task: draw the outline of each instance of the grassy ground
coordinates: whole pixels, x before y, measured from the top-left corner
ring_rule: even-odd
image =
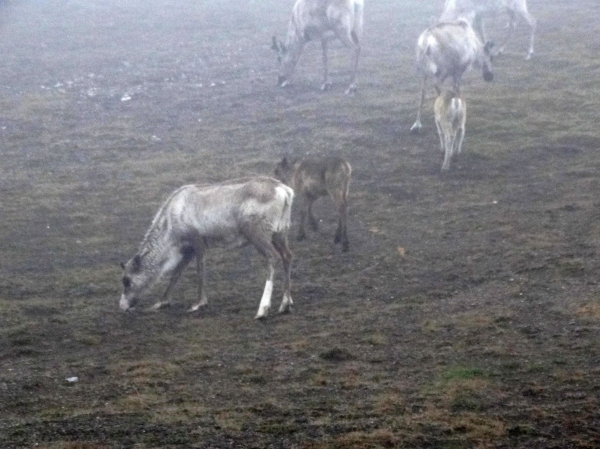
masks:
[[[527,39],[524,26],[495,63],[496,79],[489,85],[474,71],[465,77],[464,95],[470,109],[463,152],[445,176],[440,175],[441,158],[429,97],[421,136],[410,135],[418,93],[412,53],[418,35],[441,10],[443,1],[368,2],[357,95],[345,97],[350,55],[338,45],[332,46],[333,91],[321,94],[319,45],[308,46],[292,87],[276,89],[275,56],[269,47],[272,34],[284,35],[292,2],[209,0],[201,2],[150,1],[102,2],[13,0],[0,3],[0,220],[0,447],[89,448],[211,447],[338,448],[418,447],[445,448],[592,448],[600,446],[600,288],[598,283],[600,134],[597,129],[600,67],[598,35],[600,6],[595,0],[528,2],[538,22],[536,55],[524,62]],[[176,305],[160,312],[123,313],[118,309],[120,262],[131,257],[162,200],[178,185],[270,173],[282,155],[344,155],[353,165],[349,230],[352,251],[344,255],[332,242],[336,220],[326,199],[316,206],[322,229],[303,243],[292,241],[294,314],[253,321],[264,281],[265,265],[252,248],[208,254],[208,308],[194,315],[184,312],[194,300],[194,277],[191,269],[175,293]],[[499,40],[504,22],[488,25],[488,33]],[[148,307],[161,292],[164,282],[149,294]]]

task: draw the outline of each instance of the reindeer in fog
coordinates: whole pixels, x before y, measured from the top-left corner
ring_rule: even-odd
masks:
[[[434,108],[435,120],[440,140],[441,150],[444,154],[444,160],[441,170],[445,171],[449,169],[451,157],[456,154],[460,154],[465,133],[466,115],[466,102],[458,96],[458,94],[452,91],[448,91],[438,96],[434,104]]]
[[[441,22],[451,22],[461,18],[466,19],[480,35],[483,42],[486,42],[485,32],[483,22],[484,18],[499,16],[503,11],[509,15],[508,32],[497,53],[501,53],[504,49],[504,47],[512,35],[520,18],[529,26],[530,34],[529,48],[525,59],[530,59],[534,51],[534,37],[536,26],[536,21],[528,11],[527,4],[527,0],[446,0],[443,12],[439,20]]]
[[[442,84],[447,78],[451,78],[453,91],[459,94],[461,79],[465,72],[473,67],[481,68],[483,77],[486,82],[493,81],[492,56],[491,50],[494,43],[488,42],[484,45],[479,39],[471,26],[466,20],[461,19],[452,23],[441,23],[427,29],[419,36],[416,48],[416,61],[421,80],[421,93],[419,101],[416,121],[411,128],[411,132],[421,132],[421,111],[425,96],[425,90],[428,80],[432,75],[435,80],[435,89],[439,96],[441,92]]]
[[[279,313],[291,310],[290,277],[292,255],[287,244],[287,235],[290,224],[290,215],[294,193],[291,188],[274,179],[258,177],[236,180],[214,185],[186,185],[173,192],[156,214],[135,256],[123,265],[123,291],[119,305],[124,311],[135,305],[140,295],[163,275],[170,274],[171,279],[161,301],[157,302],[151,309],[157,309],[170,303],[170,293],[186,266],[195,257],[197,262],[198,290],[199,302],[189,310],[194,312],[208,303],[204,286],[204,257],[207,249],[218,244],[235,247],[250,243],[268,260],[268,275],[256,318],[264,318],[270,310],[274,276],[274,266],[280,258],[284,269],[284,287],[283,300],[279,309]]]
[[[334,238],[334,243],[341,243],[343,252],[349,251],[349,242],[347,234],[347,217],[349,185],[351,176],[351,165],[344,159],[337,157],[331,157],[323,159],[289,160],[285,156],[275,169],[275,177],[292,188],[302,199],[300,223],[298,234],[298,241],[306,238],[304,225],[307,214],[309,222],[314,231],[318,230],[318,222],[312,212],[312,206],[315,200],[323,196],[330,196],[339,214],[338,226]]]
[[[338,38],[345,46],[353,51],[352,72],[350,83],[345,94],[352,94],[356,89],[355,81],[360,51],[360,42],[362,34],[363,18],[363,0],[297,0],[293,8],[292,15],[289,25],[286,43],[279,41],[274,35],[272,47],[277,53],[279,64],[279,75],[278,86],[285,87],[290,83],[303,50],[306,43],[312,40],[320,40],[322,46],[324,70],[324,79],[321,89],[328,90],[331,85],[328,70],[328,42],[334,38]]]

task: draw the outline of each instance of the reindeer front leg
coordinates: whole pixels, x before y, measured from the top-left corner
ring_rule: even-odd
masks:
[[[421,93],[418,105],[417,116],[415,122],[409,130],[413,133],[420,133],[422,127],[421,120],[421,116],[422,106],[425,99],[425,89],[427,78],[426,74],[422,76],[421,83]]]
[[[179,256],[180,260],[176,263],[175,267],[172,272],[171,278],[168,286],[162,298],[162,300],[153,305],[149,310],[157,310],[162,307],[167,306],[171,304],[171,298],[170,300],[171,291],[178,281],[185,268],[195,255],[194,249],[188,246],[181,248]]]
[[[191,307],[188,312],[194,312],[207,305],[207,298],[205,290],[205,256],[204,251],[200,251],[196,256],[197,268],[198,290],[198,296],[199,302]]]

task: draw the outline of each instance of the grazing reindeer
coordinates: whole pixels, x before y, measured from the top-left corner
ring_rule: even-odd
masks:
[[[482,40],[486,41],[483,19],[487,17],[495,17],[505,11],[509,17],[509,30],[497,53],[501,53],[516,27],[519,18],[523,20],[528,26],[530,30],[530,36],[529,49],[525,59],[530,59],[534,51],[534,37],[536,25],[536,21],[527,10],[527,0],[446,0],[443,12],[439,20],[441,22],[450,22],[462,17],[469,21],[474,29],[478,31]]]
[[[353,50],[352,76],[346,94],[353,93],[356,89],[355,81],[360,51],[360,40],[362,35],[363,13],[363,0],[297,0],[293,8],[292,15],[289,25],[286,43],[284,44],[274,36],[272,48],[277,52],[279,64],[279,76],[278,85],[284,87],[288,85],[292,78],[297,64],[303,51],[304,45],[311,40],[319,39],[322,45],[324,69],[324,80],[321,89],[326,91],[331,85],[328,72],[328,58],[327,53],[329,40],[336,37],[347,47]]]
[[[346,160],[336,157],[332,157],[324,159],[309,159],[301,161],[295,160],[291,162],[285,156],[275,169],[275,176],[287,185],[293,188],[296,193],[302,197],[302,204],[300,226],[298,233],[298,240],[303,240],[306,236],[304,228],[305,219],[307,214],[313,230],[318,230],[318,223],[312,213],[312,205],[319,197],[329,195],[333,201],[339,213],[339,220],[334,239],[335,243],[342,243],[342,251],[349,251],[349,243],[347,235],[347,223],[348,195],[351,172],[351,166]]]
[[[441,23],[427,29],[420,35],[416,48],[416,56],[417,66],[421,79],[421,94],[419,102],[416,121],[411,128],[411,132],[419,132],[422,127],[421,122],[421,115],[422,105],[425,98],[425,89],[427,81],[430,76],[435,77],[435,87],[439,96],[442,84],[448,77],[452,78],[452,89],[458,94],[460,90],[460,84],[463,74],[473,67],[481,67],[484,81],[489,82],[493,80],[492,61],[491,49],[494,43],[489,42],[484,45],[476,35],[473,29],[467,21],[461,19],[452,23]]]
[[[442,167],[442,171],[448,171],[452,155],[460,153],[465,133],[466,115],[466,103],[454,91],[448,91],[439,95],[434,104],[435,121],[440,139],[441,149],[444,154],[444,159]]]
[[[284,293],[279,312],[291,310],[292,302],[290,291],[290,272],[292,255],[287,245],[287,233],[289,229],[291,208],[294,194],[291,188],[274,179],[259,177],[231,181],[210,186],[187,185],[176,190],[160,208],[144,238],[136,255],[122,266],[124,271],[122,281],[124,287],[119,306],[124,310],[129,309],[137,300],[139,296],[164,274],[171,273],[171,280],[161,302],[155,303],[154,310],[169,303],[170,293],[188,263],[195,257],[197,261],[198,289],[199,302],[189,310],[194,311],[207,304],[206,294],[204,288],[204,257],[206,249],[219,243],[234,247],[250,243],[268,260],[268,276],[256,318],[262,318],[267,315],[271,302],[274,274],[274,265],[278,259],[282,259],[284,270]]]

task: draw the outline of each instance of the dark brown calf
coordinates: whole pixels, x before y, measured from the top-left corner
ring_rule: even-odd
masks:
[[[349,251],[349,243],[347,235],[347,222],[348,194],[351,175],[351,165],[344,159],[337,157],[332,157],[321,159],[312,159],[288,161],[286,156],[275,168],[275,176],[285,184],[294,189],[296,195],[302,198],[300,226],[298,233],[298,240],[303,240],[306,236],[304,227],[305,219],[307,214],[312,228],[316,231],[318,227],[318,222],[312,214],[312,204],[320,197],[329,195],[333,201],[339,214],[338,226],[335,234],[334,243],[341,243],[343,251]]]

